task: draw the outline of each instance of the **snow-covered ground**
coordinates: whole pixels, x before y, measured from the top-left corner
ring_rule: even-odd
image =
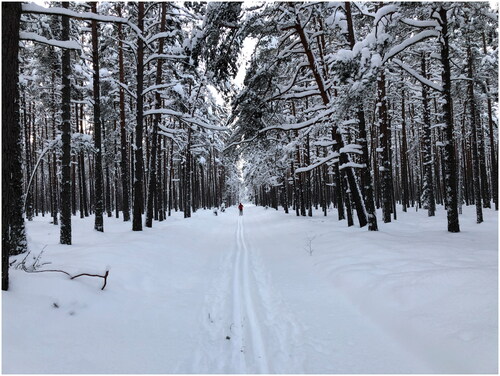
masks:
[[[370,232],[338,222],[334,211],[326,218],[319,211],[311,219],[248,205],[242,218],[233,207],[215,217],[210,211],[199,211],[186,221],[180,213],[141,232],[132,232],[130,224],[114,218],[105,218],[105,234],[93,231],[93,218],[73,220],[73,246],[58,245],[59,228],[48,223],[51,219],[38,217],[28,225],[30,247],[35,257],[47,245],[39,263],[46,269],[63,269],[71,274],[110,272],[106,289],[101,291],[102,279],[86,277],[71,280],[62,273],[29,274],[20,270],[11,270],[11,290],[3,293],[3,373],[497,373],[497,295],[498,220],[495,211],[485,210],[485,224],[475,225],[474,207],[464,208],[460,234],[447,233],[445,213],[441,208],[435,218],[427,218],[425,211],[400,213],[398,221],[388,224],[379,223],[380,232]]]

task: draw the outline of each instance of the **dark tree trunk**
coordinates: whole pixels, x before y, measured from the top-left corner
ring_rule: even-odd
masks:
[[[24,102],[23,109],[23,122],[24,134],[25,154],[26,176],[26,181],[29,182],[30,177],[32,173],[31,168],[31,164],[30,129],[30,125],[31,121],[28,121],[26,95],[27,94],[23,93]],[[26,214],[26,218],[29,222],[33,220],[33,195],[31,190],[26,185],[26,205],[25,210]],[[35,116],[32,113],[30,117]],[[34,123],[33,126],[34,129]]]
[[[114,161],[114,172],[113,176],[114,186],[114,196],[115,212],[115,216],[118,220],[119,216],[120,204],[119,185],[119,181],[118,177],[119,171],[119,163],[117,158],[115,156]],[[115,135],[114,140],[114,156],[118,155],[117,154],[117,140],[116,136],[117,126],[117,122],[115,118],[114,123],[114,131]]]
[[[149,168],[149,181],[147,202],[146,227],[152,227],[153,217],[154,216],[153,209],[155,198],[157,202],[157,171],[158,139],[158,129],[161,117],[160,113],[154,115],[153,124],[152,141],[151,154]],[[155,84],[160,85],[162,81],[162,71],[163,59],[158,59]],[[160,32],[161,33],[165,31],[166,19],[166,4],[164,1],[161,5],[162,9],[161,17]],[[159,92],[156,92],[155,97],[155,109],[161,109],[161,97]],[[163,52],[164,39],[162,37],[159,42],[158,54],[162,54]]]
[[[79,156],[79,169],[82,180],[81,185],[82,190],[80,196],[83,203],[81,207],[83,206],[84,217],[89,217],[89,205],[87,191],[88,193],[87,184],[86,174],[85,167],[85,160],[83,151],[80,151]],[[79,118],[80,124],[80,132],[84,135],[83,118],[83,105],[80,105],[80,114]],[[80,218],[83,218],[82,213]]]
[[[70,57],[70,50],[63,48],[61,65],[62,67],[62,133],[61,137],[62,143],[62,151],[61,170],[62,174],[61,191],[61,212],[60,243],[63,244],[71,245],[71,192],[72,188],[71,181],[71,103],[71,95],[70,76],[71,72]],[[68,16],[62,16],[62,40],[69,40],[70,23]],[[70,2],[63,2],[62,6],[67,9]]]
[[[121,160],[120,164],[121,170],[122,194],[122,203],[123,221],[130,221],[130,199],[129,195],[130,187],[128,151],[128,147],[126,133],[125,104],[124,89],[120,87],[119,97],[120,99],[120,129],[121,151]],[[123,38],[122,25],[118,23],[119,53],[119,77],[120,83],[124,84],[125,77],[124,74],[123,47]],[[121,4],[118,7],[118,14],[121,18]]]
[[[446,124],[445,133],[444,161],[445,173],[444,179],[445,183],[445,196],[447,209],[448,229],[449,232],[460,232],[458,213],[457,184],[456,177],[456,164],[455,160],[454,131],[452,112],[451,77],[451,71],[449,53],[449,41],[447,12],[446,7],[442,5],[439,10],[441,31],[441,36],[440,40],[441,48],[442,75],[443,89],[443,113],[444,123]]]
[[[487,97],[487,101],[488,123],[490,151],[491,179],[491,185],[492,195],[495,206],[495,210],[498,210],[498,176],[497,159],[496,148],[494,139],[493,120],[493,113],[491,96],[488,79],[484,86],[484,90]],[[483,46],[483,50],[484,54],[487,54],[487,47],[486,40],[484,32],[482,34]]]
[[[478,224],[483,222],[482,204],[481,197],[481,183],[478,148],[478,122],[474,93],[474,83],[473,79],[474,75],[473,68],[473,58],[470,43],[468,39],[467,48],[468,70],[468,98],[470,109],[470,121],[472,140],[471,139],[472,147],[473,180],[474,192],[474,199],[476,207],[476,220]]]
[[[96,150],[95,157],[95,166],[94,171],[95,183],[95,230],[102,232],[104,231],[103,214],[104,209],[103,194],[103,182],[102,159],[102,145],[100,101],[99,59],[98,38],[98,23],[94,19],[92,22],[92,47],[93,77],[94,111],[94,146]],[[97,2],[91,2],[92,12],[97,14]]]
[[[335,181],[335,185],[336,201],[338,213],[338,221],[346,219],[344,208],[344,197],[343,190],[344,192],[343,185],[343,179],[341,175],[341,171],[339,168],[339,163],[335,163],[333,166],[334,177]],[[336,137],[335,136],[335,131],[332,127],[332,138]],[[334,145],[334,151],[338,151],[337,147]]]
[[[377,79],[377,91],[378,101],[377,105],[378,109],[379,133],[379,144],[382,150],[381,153],[381,165],[380,169],[381,173],[382,208],[384,224],[391,222],[392,202],[392,175],[390,159],[389,141],[390,135],[390,130],[388,126],[388,113],[386,96],[384,68],[382,68]]]
[[[142,219],[143,203],[144,199],[143,194],[143,146],[142,148],[143,140],[143,70],[144,66],[143,62],[144,58],[144,48],[142,39],[138,37],[137,42],[137,95],[136,124],[135,159],[135,166],[134,173],[135,175],[134,184],[133,222],[132,227],[132,231],[142,231]],[[138,2],[138,27],[143,32],[144,2]]]
[[[52,204],[51,208],[52,210],[53,224],[58,226],[58,188],[57,169],[57,165],[56,154],[53,150],[52,155],[52,164],[51,193]],[[57,129],[56,118],[57,112],[55,92],[56,78],[55,72],[57,68],[57,64],[54,64],[52,75],[52,134],[54,141],[57,136]]]
[[[352,226],[355,224],[354,223],[352,215],[352,209],[351,204],[349,187],[347,177],[344,170],[340,170],[341,175],[342,187],[345,194],[344,196],[345,198],[347,220],[347,223],[348,227]]]
[[[106,164],[105,169],[106,186],[105,191],[105,198],[106,196],[105,204],[107,217],[112,217],[112,202],[111,187],[110,174],[109,167],[109,163],[104,163]]]
[[[365,116],[364,110],[362,104],[359,104],[357,108],[357,112],[359,132],[359,139],[358,141],[362,148],[362,158],[361,163],[365,165],[362,171],[361,180],[368,222],[368,231],[378,231],[378,227],[375,208],[373,187],[371,175],[370,163]],[[355,36],[354,32],[350,2],[345,2],[345,7],[348,30],[348,38],[351,49],[353,49],[355,44]]]
[[[191,144],[192,132],[190,126],[188,129],[188,137],[185,154],[184,177],[183,198],[184,196],[183,202],[183,206],[184,218],[191,218]]]
[[[21,139],[19,117],[19,99],[18,80],[19,74],[18,70],[19,36],[21,9],[21,2],[2,2],[2,143],[2,153],[4,157],[2,163],[2,290],[6,291],[9,287],[9,256],[25,252],[27,248],[24,220],[22,213],[23,199],[21,158],[22,160]]]
[[[312,217],[312,192],[311,175],[311,171],[307,171],[305,174],[306,179],[307,201],[307,210],[308,216]],[[309,134],[307,134],[306,139],[306,155],[305,153],[306,161],[306,165],[310,165],[311,161],[310,156],[310,139]]]
[[[423,116],[423,150],[424,182],[423,191],[425,206],[428,211],[428,216],[435,216],[436,205],[434,193],[435,189],[434,182],[432,148],[431,129],[429,103],[428,94],[428,89],[426,85],[422,84],[422,94]],[[422,54],[421,66],[422,76],[427,78],[426,67],[425,53]]]
[[[76,216],[77,208],[77,198],[76,194],[77,190],[76,177],[76,156],[73,155],[71,158],[71,184],[72,188],[71,195],[71,211],[73,216]]]
[[[402,195],[402,201],[403,211],[406,212],[409,205],[409,198],[408,175],[408,152],[406,130],[406,125],[405,102],[405,95],[403,91],[402,96],[402,104],[401,102],[402,110],[402,125],[401,156],[401,163]]]
[[[87,209],[84,205],[84,202],[86,206],[86,190],[86,186],[84,181],[85,177],[83,152],[81,150],[78,155],[78,175],[79,197],[79,202],[80,218],[84,218],[84,212],[86,217],[88,215]],[[77,131],[79,130],[78,127],[79,122],[78,117],[78,106],[79,105],[75,104],[75,115],[76,119]]]

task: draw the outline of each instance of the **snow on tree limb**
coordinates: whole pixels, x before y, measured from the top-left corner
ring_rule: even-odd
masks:
[[[77,12],[67,9],[60,7],[53,7],[47,8],[31,3],[27,4],[22,4],[22,9],[23,13],[39,14],[54,15],[65,16],[78,19],[89,20],[94,20],[100,22],[104,22],[119,23],[124,24],[128,26],[149,46],[143,35],[139,28],[127,19],[121,17],[113,16],[109,16],[101,15],[90,12]]]
[[[181,118],[182,117],[187,115],[184,113],[168,109],[152,109],[144,112],[144,116],[146,116],[156,114],[161,114],[168,115]]]
[[[185,122],[199,126],[203,128],[218,131],[229,131],[229,128],[212,125],[205,122],[200,119],[181,112],[176,111],[168,109],[152,109],[144,112],[144,116],[152,115],[157,114],[161,114],[168,115],[176,117]]]
[[[387,54],[383,57],[382,64],[386,63],[387,61],[395,56],[407,48],[424,40],[433,37],[440,37],[440,32],[436,30],[424,30],[413,36],[405,40],[401,43],[391,48]]]
[[[398,6],[394,4],[388,4],[379,8],[375,14],[374,22],[375,26],[383,18],[398,11]]]
[[[132,98],[137,99],[137,98],[136,94],[131,91],[128,87],[128,86],[118,81],[115,81],[116,85],[117,84],[127,92]]]
[[[406,18],[404,18],[400,20],[400,21],[405,24],[410,26],[422,28],[431,27],[435,27],[439,26],[438,22],[435,20],[422,20]]]
[[[147,58],[144,63],[144,65],[146,65],[150,62],[156,59],[187,59],[187,55],[166,54],[165,54],[153,54]]]
[[[144,95],[148,93],[148,92],[155,91],[162,89],[169,88],[174,86],[178,83],[176,82],[174,83],[162,84],[149,86],[149,87],[143,90],[142,95]]]
[[[428,79],[424,77],[407,65],[402,62],[401,60],[397,59],[393,59],[394,64],[395,63],[416,79],[422,83],[440,92],[444,91],[443,90],[442,86],[439,85]]]
[[[343,147],[339,149],[340,153],[353,153],[357,154],[362,155],[362,146],[357,144],[348,144]]]
[[[238,141],[233,142],[227,146],[223,149],[224,151],[227,150],[232,147],[241,145],[242,144],[246,143],[250,143],[255,140],[258,136],[256,136],[252,138],[251,139]]]
[[[47,45],[61,48],[65,49],[76,50],[81,50],[80,44],[76,41],[63,41],[52,39],[48,39],[35,33],[31,32],[19,32],[21,40],[33,41]]]
[[[150,43],[158,39],[165,38],[173,37],[177,34],[176,31],[167,31],[169,32],[164,32],[158,33],[152,36],[147,39],[147,43]]]
[[[307,172],[312,170],[330,161],[333,161],[333,163],[337,163],[338,161],[339,153],[335,152],[331,152],[329,155],[320,159],[315,163],[306,167],[297,168],[295,171],[295,174]]]
[[[276,99],[285,100],[296,99],[300,99],[318,95],[319,97],[321,94],[318,89],[313,89],[311,90],[306,90],[295,92],[285,94],[277,97]]]
[[[287,93],[288,91],[292,89],[296,82],[298,78],[299,73],[301,69],[308,66],[308,62],[301,62],[297,67],[294,74],[293,75],[293,79],[291,80],[290,81],[288,85],[282,88],[280,88],[280,93],[277,94],[270,98],[269,99],[269,100],[273,100],[278,98],[280,96]]]
[[[366,164],[361,164],[350,161],[350,162],[345,163],[341,165],[340,165],[339,169],[341,170],[347,168],[366,168]],[[382,169],[382,168],[383,167],[379,168]]]
[[[65,16],[79,19],[92,20],[103,22],[109,22],[120,23],[129,25],[129,20],[120,17],[99,15],[94,13],[88,12],[77,12],[60,7],[54,7],[46,8],[32,3],[22,4],[22,11],[25,13],[39,14],[56,15]]]
[[[206,129],[209,129],[217,131],[229,131],[230,129],[226,127],[215,126],[207,123],[197,118],[190,116],[188,116],[181,119],[192,124],[194,124]]]
[[[286,124],[277,126],[273,126],[267,127],[259,131],[259,133],[266,132],[270,130],[298,130],[309,127],[319,122],[336,111],[333,107],[329,109],[324,111],[319,113],[319,114],[312,118],[303,122],[292,124]]]

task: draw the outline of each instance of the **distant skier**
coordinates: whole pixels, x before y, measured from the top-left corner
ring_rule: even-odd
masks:
[[[243,214],[243,204],[241,203],[239,203],[238,207],[239,211],[239,215],[242,216]]]

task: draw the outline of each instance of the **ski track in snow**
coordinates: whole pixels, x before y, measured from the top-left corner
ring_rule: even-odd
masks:
[[[39,252],[47,246],[43,260],[52,263],[50,268],[66,270],[74,274],[91,271],[102,272],[106,264],[111,267],[111,279],[103,292],[101,282],[91,278],[72,281],[56,273],[31,274],[12,268],[12,291],[3,293],[4,346],[2,351],[3,373],[91,374],[96,373],[172,374],[205,373],[228,374],[254,373],[311,374],[361,374],[498,373],[498,215],[492,210],[485,210],[486,220],[481,226],[476,225],[474,207],[464,207],[463,232],[449,235],[443,227],[447,214],[442,209],[436,217],[428,218],[425,212],[407,212],[398,222],[382,225],[378,233],[348,227],[331,217],[316,216],[308,219],[248,205],[242,218],[234,206],[215,218],[210,211],[200,211],[186,221],[181,212],[141,233],[131,232],[129,224],[113,218],[107,219],[105,233],[94,232],[92,218],[74,219],[74,245],[70,248],[59,244],[59,231],[47,218],[37,217],[26,225],[31,250]]]
[[[273,287],[258,254],[245,239],[244,217],[238,217],[234,243],[221,261],[219,272],[209,291],[201,317],[202,330],[199,337],[199,343],[190,366],[193,373],[279,373],[293,370],[297,372],[303,371],[303,355],[297,350],[303,338],[302,330]],[[272,358],[273,362],[268,361]]]

